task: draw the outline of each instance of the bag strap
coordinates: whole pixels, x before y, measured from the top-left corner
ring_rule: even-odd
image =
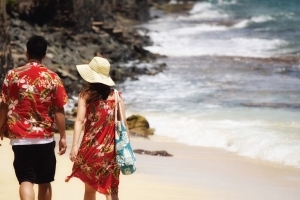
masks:
[[[114,92],[115,98],[115,105],[116,103],[115,108],[115,122],[117,122],[118,115],[118,113],[120,117],[120,121],[124,122],[123,119],[124,121],[122,110],[123,112],[122,107],[120,103],[120,98],[119,93],[115,88]]]

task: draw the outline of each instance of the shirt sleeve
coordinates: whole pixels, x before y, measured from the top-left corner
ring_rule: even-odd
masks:
[[[61,79],[56,75],[55,78],[56,87],[53,95],[53,106],[57,108],[60,108],[64,106],[68,101],[68,96],[62,83]]]

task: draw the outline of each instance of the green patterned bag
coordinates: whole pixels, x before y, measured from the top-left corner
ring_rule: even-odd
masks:
[[[136,160],[135,155],[132,149],[129,139],[125,124],[124,124],[122,112],[122,108],[119,102],[119,95],[117,91],[115,89],[115,103],[117,104],[115,108],[115,142],[116,156],[116,160],[119,166],[122,173],[122,174],[127,175],[133,174],[136,170]],[[118,113],[119,113],[120,120],[117,119]]]

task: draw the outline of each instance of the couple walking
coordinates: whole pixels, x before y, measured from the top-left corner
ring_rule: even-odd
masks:
[[[68,101],[68,96],[58,75],[43,65],[41,61],[45,58],[48,43],[42,36],[34,36],[30,37],[26,45],[27,49],[26,55],[29,62],[23,66],[10,70],[4,79],[0,96],[0,118],[1,138],[8,137],[14,153],[14,160],[13,164],[16,176],[19,182],[19,194],[21,200],[34,200],[35,196],[33,185],[38,183],[38,200],[50,200],[52,196],[51,182],[54,180],[56,165],[55,147],[56,143],[53,134],[53,124],[56,123],[60,137],[58,142],[60,155],[64,154],[67,150],[65,127],[65,115],[64,106]],[[120,170],[116,162],[114,144],[115,126],[114,113],[115,103],[114,90],[110,87],[115,85],[113,81],[109,76],[110,64],[106,59],[99,57],[94,57],[88,65],[77,65],[76,68],[83,79],[88,82],[88,87],[80,92],[78,100],[78,111],[74,127],[74,132],[72,146],[70,153],[70,160],[74,162],[71,175],[67,177],[66,181],[73,177],[81,179],[85,184],[84,200],[96,200],[96,191],[105,195],[107,200],[118,200],[118,190]],[[84,134],[79,145],[80,134],[84,128]],[[125,115],[124,108],[121,112]],[[120,103],[124,105],[121,98]]]

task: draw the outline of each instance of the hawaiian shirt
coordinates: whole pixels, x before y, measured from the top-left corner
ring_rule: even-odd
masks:
[[[8,105],[7,122],[7,129],[9,139],[35,138],[40,139],[48,139],[53,137],[54,109],[63,107],[68,102],[68,97],[61,80],[58,75],[44,66],[37,62],[30,62],[23,66],[15,69],[9,70],[4,80],[0,97],[0,101]]]

